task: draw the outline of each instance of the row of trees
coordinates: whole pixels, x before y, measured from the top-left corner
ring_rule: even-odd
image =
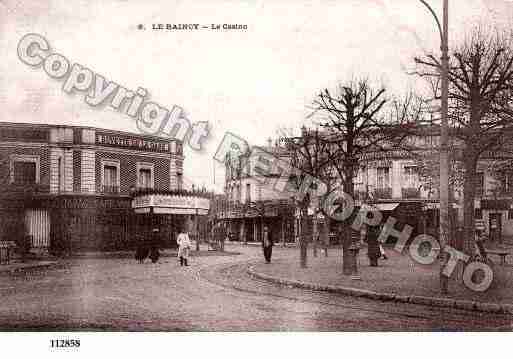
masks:
[[[415,58],[416,70],[412,73],[429,83],[430,92],[422,95],[410,93],[401,98],[388,96],[383,86],[373,86],[367,79],[355,79],[339,85],[335,91],[325,89],[316,95],[311,107],[312,112],[308,119],[315,130],[308,130],[297,136],[283,131],[295,165],[303,172],[322,180],[328,187],[328,192],[341,189],[354,198],[358,162],[365,153],[397,148],[408,150],[416,156],[420,175],[424,185],[433,189],[438,183],[438,152],[419,152],[408,139],[418,134],[418,123],[429,119],[437,126],[440,95],[440,61],[433,55],[428,54]],[[513,126],[513,109],[512,105],[513,85],[513,51],[510,32],[501,31],[487,32],[477,27],[450,55],[449,78],[449,117],[451,145],[453,149],[451,160],[451,185],[463,185],[464,209],[463,224],[464,238],[461,250],[470,255],[474,252],[474,204],[477,164],[484,154],[491,152],[509,152]],[[350,253],[347,249],[351,244],[350,227],[345,225],[344,246],[344,273],[352,273]],[[503,171],[512,166],[510,161],[495,162],[495,170]],[[307,196],[302,208],[308,207],[313,198]]]

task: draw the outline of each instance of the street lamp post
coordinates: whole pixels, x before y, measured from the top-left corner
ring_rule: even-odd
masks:
[[[442,82],[441,115],[440,150],[440,187],[439,191],[440,203],[440,236],[442,265],[440,271],[440,288],[442,294],[446,294],[448,290],[448,278],[442,274],[443,267],[447,261],[447,254],[443,249],[448,242],[449,226],[449,181],[448,176],[449,172],[448,149],[448,73],[449,69],[448,44],[448,0],[443,0],[443,25],[441,26],[435,12],[426,1],[420,0],[428,9],[434,17],[440,33],[441,41],[441,52],[442,52],[440,73]]]

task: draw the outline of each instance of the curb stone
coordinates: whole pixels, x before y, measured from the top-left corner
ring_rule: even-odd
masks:
[[[32,265],[22,266],[16,268],[6,269],[0,267],[0,275],[11,274],[26,272],[36,271],[44,269],[53,268],[58,268],[63,266],[63,264],[58,262],[46,262],[44,263],[36,264]]]
[[[509,304],[487,303],[447,298],[420,296],[411,296],[377,292],[363,289],[338,286],[328,285],[323,285],[280,278],[257,272],[251,266],[247,268],[247,272],[250,277],[285,286],[318,291],[324,291],[346,295],[384,301],[391,301],[423,305],[437,307],[451,308],[490,313],[506,314],[513,315],[513,305]]]

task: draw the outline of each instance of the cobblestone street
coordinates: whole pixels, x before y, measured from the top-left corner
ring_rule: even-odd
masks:
[[[282,287],[252,279],[246,274],[249,264],[262,261],[260,247],[229,245],[226,250],[242,252],[242,255],[191,257],[191,266],[181,268],[175,258],[163,258],[159,264],[138,264],[134,259],[73,259],[62,268],[49,269],[39,273],[2,276],[0,287],[1,295],[0,330],[111,330],[134,331],[300,331],[308,330],[333,331],[393,330],[398,331],[429,330],[511,330],[513,321],[510,316],[387,302]],[[297,248],[278,248],[274,250],[273,258],[277,259],[298,256]]]

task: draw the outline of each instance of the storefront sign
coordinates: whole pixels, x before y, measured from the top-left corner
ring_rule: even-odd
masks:
[[[204,215],[208,214],[208,210],[201,209],[181,208],[172,208],[154,207],[153,212],[153,213],[158,214],[172,214],[193,215]]]
[[[132,208],[136,209],[145,208],[153,208],[155,213],[193,214],[195,214],[198,210],[198,214],[207,213],[210,207],[210,202],[208,198],[189,196],[170,195],[160,194],[153,194],[149,195],[145,195],[134,198],[132,202]]]
[[[130,137],[117,135],[97,133],[96,136],[96,145],[108,146],[123,147],[133,149],[155,152],[170,152],[170,143],[162,141],[150,140],[134,137]]]

